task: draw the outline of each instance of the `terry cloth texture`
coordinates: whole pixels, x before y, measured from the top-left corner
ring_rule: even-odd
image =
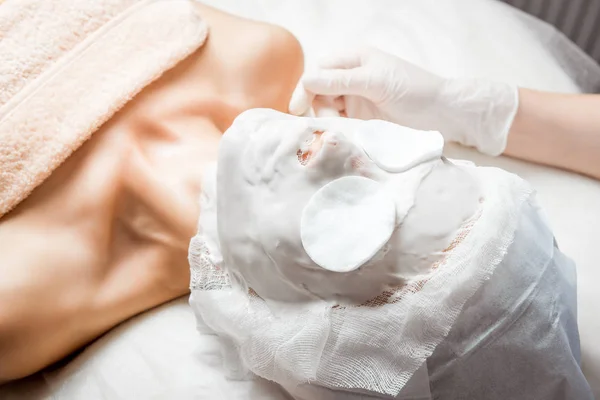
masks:
[[[190,0],[8,0],[0,2],[0,106],[0,218],[24,199],[105,122],[142,89],[202,45],[206,40],[208,29]]]

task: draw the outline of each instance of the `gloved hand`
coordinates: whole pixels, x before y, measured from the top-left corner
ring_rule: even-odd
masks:
[[[472,79],[448,79],[440,77],[402,59],[373,48],[364,48],[323,61],[318,70],[305,72],[289,104],[289,112],[300,116],[313,105],[319,115],[318,109],[322,107],[333,108],[342,114],[352,118],[367,119],[383,119],[416,129],[440,131],[446,140],[477,148],[481,152],[492,155],[499,155],[505,150],[508,133],[518,108],[518,92],[516,87],[508,84]]]

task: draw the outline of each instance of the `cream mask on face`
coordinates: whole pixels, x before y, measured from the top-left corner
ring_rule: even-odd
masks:
[[[224,264],[234,280],[252,289],[265,300],[291,302],[317,299],[335,302],[354,302],[368,300],[416,275],[426,273],[435,259],[430,257],[430,248],[436,248],[436,238],[446,240],[448,231],[457,228],[474,212],[475,202],[458,201],[468,204],[438,224],[415,205],[415,198],[443,195],[444,181],[452,180],[452,175],[462,173],[458,166],[445,168],[442,159],[443,139],[439,133],[418,131],[379,120],[366,121],[338,118],[296,117],[270,110],[254,109],[240,115],[224,136],[220,147],[217,176],[217,219],[219,240]],[[475,184],[457,188],[474,198]],[[430,185],[421,185],[427,175]],[[419,244],[420,238],[428,243]],[[435,226],[422,226],[425,222]]]

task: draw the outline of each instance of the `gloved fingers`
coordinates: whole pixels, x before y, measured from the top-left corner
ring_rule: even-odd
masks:
[[[325,104],[329,107],[338,111],[339,112],[345,110],[346,104],[344,96],[330,96],[316,95],[313,101],[313,108],[317,104]]]
[[[297,86],[290,101],[289,108],[290,114],[297,115],[307,115],[308,112],[312,105],[317,117],[332,116],[346,116],[346,105],[344,96],[336,96],[338,97],[315,95],[306,91],[300,82]]]
[[[373,97],[371,93],[377,89],[371,86],[372,77],[365,65],[369,63],[370,58],[376,50],[369,47],[360,47],[356,49],[349,49],[340,52],[335,55],[324,58],[319,62],[320,69],[306,72],[294,90],[288,108],[289,112],[294,115],[304,115],[311,106],[316,95],[323,95],[341,97],[342,104],[338,111],[346,110],[343,101],[343,96],[349,95]]]
[[[344,96],[336,96],[338,97],[317,95],[314,99],[312,105],[313,108],[317,117],[341,116],[346,117],[346,102]]]
[[[336,109],[336,110],[340,112],[345,111],[346,106],[345,97],[343,96],[338,96],[334,98],[333,99],[333,104]]]
[[[305,90],[313,93],[317,95],[342,96],[346,95],[365,96],[369,96],[369,74],[361,67],[350,69],[330,69],[332,70],[323,69],[306,73],[301,80]]]
[[[316,96],[313,102],[313,107],[316,117],[339,117],[341,109],[339,109],[339,102],[336,102],[336,98],[329,96]]]
[[[304,115],[310,108],[312,104],[315,97],[313,93],[306,91],[302,82],[299,82],[296,87],[291,97],[290,102],[288,108],[289,113],[293,115]]]

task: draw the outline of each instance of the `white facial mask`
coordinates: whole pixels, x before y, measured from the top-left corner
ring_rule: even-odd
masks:
[[[431,131],[420,131],[379,120],[364,121],[358,130],[357,135],[358,142],[373,161],[383,170],[394,173],[403,172],[424,162],[441,158],[444,143],[443,138],[439,132]]]
[[[268,301],[305,302],[313,299],[354,302],[369,299],[419,273],[413,265],[391,262],[380,263],[393,246],[390,240],[414,205],[416,193],[422,181],[441,161],[443,139],[438,132],[420,132],[382,121],[365,121],[337,118],[312,118],[294,117],[271,110],[256,109],[244,112],[224,135],[220,150],[217,181],[218,229],[225,264],[232,266],[232,272],[238,279]]]
[[[390,158],[383,145],[368,153],[359,136],[381,122],[351,120],[342,118],[320,119],[294,117],[269,110],[251,110],[240,115],[224,136],[220,148],[216,180],[204,181],[199,231],[190,244],[192,304],[210,331],[220,334],[224,355],[231,377],[241,377],[246,370],[284,385],[288,391],[307,383],[329,388],[372,391],[396,396],[444,336],[477,281],[468,278],[459,282],[454,277],[468,257],[456,253],[455,240],[464,240],[474,221],[485,220],[484,231],[495,222],[495,215],[478,217],[485,194],[478,183],[489,182],[488,195],[502,205],[513,197],[495,196],[496,181],[493,173],[482,181],[475,167],[458,167],[439,158],[439,150],[416,139],[415,152],[399,148],[398,153],[408,155],[400,164]],[[411,133],[398,126],[383,126],[383,130],[395,127],[400,135]],[[466,286],[469,290],[448,291],[447,286]],[[435,134],[425,134],[424,140],[435,144]],[[480,246],[469,244],[467,254],[475,253]],[[404,172],[390,172],[382,167]],[[393,140],[396,147],[403,142]]]

